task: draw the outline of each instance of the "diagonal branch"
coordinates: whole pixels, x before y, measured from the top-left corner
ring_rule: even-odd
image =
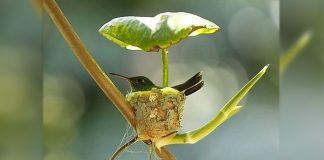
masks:
[[[122,114],[134,128],[135,124],[134,118],[135,116],[130,106],[126,101],[124,97],[117,87],[116,87],[104,72],[96,62],[75,32],[72,27],[55,1],[56,0],[44,0],[44,6],[46,10],[56,25],[59,30],[74,52],[77,57],[98,85],[119,110]]]
[[[125,100],[124,96],[122,95],[120,91],[112,82],[105,73],[100,67],[84,45],[60,9],[55,0],[43,0],[43,5],[45,9],[52,19],[61,33],[72,49],[75,54],[91,76],[96,82],[106,95],[114,104],[132,127],[135,127],[135,116],[129,104]],[[158,156],[163,160],[173,160],[177,159],[174,156],[167,148],[163,147],[161,151],[157,152]]]

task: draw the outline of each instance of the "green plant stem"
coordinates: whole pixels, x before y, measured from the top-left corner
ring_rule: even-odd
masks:
[[[107,96],[114,104],[119,110],[122,114],[133,127],[135,126],[135,116],[133,111],[130,106],[126,101],[124,97],[117,87],[116,87],[101,68],[97,63],[83,44],[78,36],[75,32],[71,25],[65,17],[63,13],[60,9],[55,0],[44,0],[44,4],[45,9],[52,19],[61,33],[72,49],[79,60],[81,62],[88,72]]]
[[[135,116],[133,111],[130,106],[126,101],[124,97],[119,90],[112,82],[97,63],[94,58],[93,58],[72,27],[55,1],[56,0],[43,0],[43,5],[46,11],[50,16],[63,36],[70,46],[75,54],[91,76],[107,96],[114,104],[122,114],[132,127],[136,127],[135,124]],[[175,158],[171,152],[167,148],[164,147],[156,154],[164,160],[175,160]]]
[[[163,87],[167,87],[168,86],[169,76],[168,60],[168,51],[166,49],[162,49],[162,55],[163,71]]]
[[[213,131],[220,125],[235,114],[242,109],[242,106],[237,106],[240,101],[266,72],[268,65],[267,65],[240,90],[220,111],[214,118],[202,127],[193,131],[176,135],[170,139],[165,141],[165,142],[161,141],[157,146],[158,147],[171,144],[192,144],[197,142],[202,139],[208,135]]]

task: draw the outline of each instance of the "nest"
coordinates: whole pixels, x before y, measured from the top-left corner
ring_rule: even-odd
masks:
[[[143,91],[133,92],[126,95],[126,99],[130,104],[133,107],[136,118],[136,130],[138,137],[142,140],[149,140],[154,141],[169,135],[176,132],[180,127],[180,121],[182,117],[183,109],[184,109],[185,95],[181,92],[172,88],[166,87],[168,88],[158,89],[154,88],[149,91]]]

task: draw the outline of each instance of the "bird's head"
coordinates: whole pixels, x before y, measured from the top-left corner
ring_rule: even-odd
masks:
[[[154,87],[156,87],[154,83],[151,80],[144,76],[128,77],[118,74],[114,73],[109,73],[112,75],[118,76],[124,79],[125,79],[131,84],[132,92],[141,91],[146,91],[150,90]]]

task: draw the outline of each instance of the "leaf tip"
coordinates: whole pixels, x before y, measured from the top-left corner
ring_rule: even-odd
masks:
[[[98,31],[101,35],[102,34],[106,25],[105,23]]]
[[[269,64],[267,64],[264,68],[268,69],[267,68],[271,65]]]
[[[270,65],[271,64],[267,64],[261,71],[262,72],[266,72]]]

